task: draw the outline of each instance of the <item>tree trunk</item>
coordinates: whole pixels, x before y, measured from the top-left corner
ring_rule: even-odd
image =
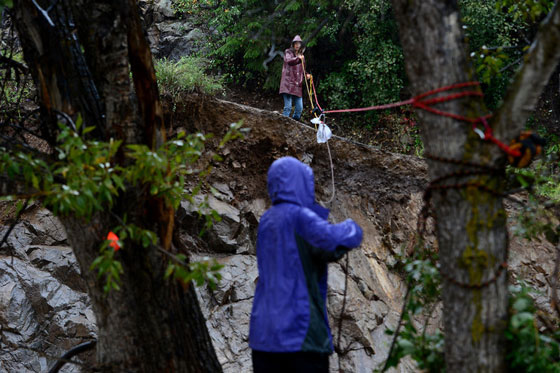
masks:
[[[61,0],[45,15],[29,0],[16,0],[14,4],[14,14],[25,57],[38,88],[40,105],[49,112],[61,111],[75,118],[78,113],[89,113],[89,108],[101,108],[100,116],[83,115],[87,126],[96,125],[95,138],[105,141],[112,137],[123,140],[124,144],[143,142],[153,147],[158,146],[165,140],[163,117],[149,48],[140,26],[136,2],[131,0],[111,0],[101,1],[79,0],[73,2]],[[98,326],[97,360],[102,371],[165,372],[220,372],[221,368],[212,345],[193,285],[185,287],[162,279],[168,260],[154,247],[144,248],[127,241],[127,246],[116,254],[124,269],[120,291],[112,291],[107,297],[103,291],[103,279],[98,279],[96,274],[88,269],[99,253],[99,248],[111,228],[118,224],[109,211],[95,215],[89,223],[70,216],[61,218],[87,284]],[[165,249],[170,249],[170,239],[173,228],[173,210],[165,207],[161,201],[151,199],[148,193],[132,189],[119,197],[112,211],[122,216],[126,212],[130,220],[137,225],[160,232],[160,239]],[[80,75],[89,83],[88,90],[77,85]],[[55,121],[44,123],[51,134],[56,132]],[[77,33],[82,39],[75,39],[74,29],[65,29],[71,24],[77,28]],[[131,66],[136,93],[130,80]],[[100,92],[96,97],[92,92]]]
[[[501,199],[492,194],[474,187],[444,190],[433,190],[431,200],[435,216],[442,278],[450,277],[463,284],[478,284],[494,277],[500,263],[506,260],[507,235],[506,228],[506,216]],[[435,0],[409,2],[393,0],[406,62],[406,70],[412,85],[413,95],[455,83],[477,80],[469,64],[456,2]],[[473,289],[458,285],[450,281],[444,281],[442,289],[446,364],[448,372],[497,372],[505,370],[503,334],[507,316],[507,283],[505,273],[501,273],[497,280],[485,287]],[[487,163],[484,154],[490,151],[472,131],[470,124],[419,110],[419,116],[423,125],[421,129],[426,153],[443,158],[481,163]],[[488,114],[481,99],[464,98],[437,105],[438,109],[471,117]],[[501,179],[485,175],[477,175],[469,177],[459,177],[443,180],[439,185],[473,182],[485,183],[501,193],[502,185]],[[469,169],[450,163],[428,160],[431,181],[457,171]]]
[[[103,291],[103,282],[88,268],[97,255],[102,238],[107,234],[107,216],[99,216],[86,224],[70,217],[62,220],[88,286],[88,292],[91,298],[98,328],[97,358],[101,371],[118,372],[128,371],[135,372],[221,372],[221,367],[218,361],[207,330],[205,319],[200,309],[193,284],[184,288],[178,284],[163,279],[167,261],[165,257],[152,248],[146,249],[140,246],[129,246],[119,251],[124,270],[120,292],[112,291],[107,297]]]
[[[431,160],[430,156],[503,168],[505,155],[493,144],[481,140],[471,129],[472,124],[419,110],[422,136],[429,164],[429,175],[432,181],[431,203],[436,221],[441,273],[444,280],[442,288],[446,366],[448,372],[494,372],[505,371],[504,331],[507,320],[507,275],[500,268],[501,263],[506,261],[508,240],[505,213],[500,195],[504,188],[503,177],[497,172],[468,174],[468,171],[481,171],[477,168],[441,160]],[[415,1],[392,0],[399,27],[400,36],[405,58],[406,70],[412,85],[413,95],[452,84],[476,80],[472,66],[469,62],[456,1],[434,0]],[[523,115],[511,116],[513,104],[506,104],[506,110],[501,110],[493,121],[496,137],[506,143],[520,132],[527,117]],[[433,105],[441,110],[472,118],[484,116],[488,113],[481,99],[469,97]],[[538,98],[542,76],[537,73],[538,82],[513,84],[516,93],[522,92],[522,107],[516,110],[530,111],[534,108],[533,91],[526,95],[524,89],[535,91]],[[548,53],[544,59],[554,59],[554,53]],[[513,94],[513,102],[521,96]],[[548,67],[541,74],[550,74]],[[547,52],[555,48],[552,44]],[[504,118],[509,120],[506,126]]]
[[[29,65],[41,102],[41,108],[46,125],[41,127],[42,134],[47,140],[54,141],[57,125],[57,110],[66,114],[75,119],[78,111],[89,125],[100,127],[103,120],[103,115],[99,96],[87,68],[77,40],[69,36],[65,39],[63,34],[69,32],[66,15],[60,15],[62,25],[56,28],[51,17],[42,13],[31,1],[24,0],[16,3],[13,11],[14,21],[26,60]]]

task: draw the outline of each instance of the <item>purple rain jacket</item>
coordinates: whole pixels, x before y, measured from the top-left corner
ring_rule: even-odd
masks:
[[[249,343],[251,348],[258,351],[273,352],[288,352],[307,351],[331,354],[333,350],[332,337],[328,323],[326,308],[327,278],[327,262],[338,260],[351,248],[358,247],[362,240],[362,229],[353,221],[349,219],[341,223],[331,224],[326,220],[329,212],[315,203],[314,188],[314,176],[311,168],[293,157],[284,157],[274,161],[268,172],[268,190],[273,206],[267,210],[260,220],[257,239],[257,256],[259,276],[256,288],[250,323]]]

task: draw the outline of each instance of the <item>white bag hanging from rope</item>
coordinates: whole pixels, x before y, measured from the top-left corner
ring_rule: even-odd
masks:
[[[332,132],[328,126],[319,118],[314,118],[314,119],[310,121],[314,124],[318,124],[319,125],[317,133],[317,142],[320,143],[326,143],[332,136]]]

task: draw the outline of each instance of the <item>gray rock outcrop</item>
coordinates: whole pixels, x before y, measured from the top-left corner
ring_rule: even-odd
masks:
[[[84,341],[90,340],[96,336],[95,317],[91,308],[85,285],[80,276],[80,271],[70,247],[58,245],[64,244],[66,239],[63,227],[48,211],[35,206],[31,208],[23,215],[23,219],[16,225],[4,249],[12,255],[0,254],[0,372],[44,372],[67,350]],[[93,351],[79,356],[75,362],[90,365],[93,361]],[[67,364],[61,372],[79,372],[81,365]],[[4,228],[0,235],[3,236],[7,227]]]
[[[143,12],[144,24],[147,30],[149,42],[151,46],[152,52],[156,58],[165,58],[173,60],[177,60],[184,56],[188,56],[199,51],[205,47],[207,37],[205,33],[191,22],[175,12],[172,0],[157,0],[153,1],[140,1],[140,6]]]

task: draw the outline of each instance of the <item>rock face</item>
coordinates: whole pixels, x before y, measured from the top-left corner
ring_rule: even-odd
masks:
[[[385,332],[387,328],[396,328],[405,288],[400,277],[388,268],[413,238],[416,226],[416,217],[421,207],[423,189],[425,182],[425,164],[417,158],[387,153],[372,147],[358,146],[336,138],[330,144],[334,167],[336,196],[331,204],[331,221],[336,222],[352,216],[364,229],[364,241],[361,247],[349,254],[348,288],[340,344],[338,346],[339,324],[345,282],[345,261],[329,265],[328,311],[337,351],[331,358],[331,371],[338,371],[339,358],[341,369],[346,372],[370,372],[386,359],[391,339]],[[214,209],[231,222],[227,231],[218,225],[214,229],[218,237],[209,239],[211,246],[220,248],[220,255],[207,250],[203,255],[216,257],[224,266],[224,278],[215,292],[201,289],[200,295],[219,357],[226,372],[250,371],[250,352],[247,342],[249,319],[257,276],[255,252],[255,234],[260,217],[269,204],[266,188],[266,171],[273,160],[285,155],[291,155],[309,164],[314,170],[316,177],[316,191],[318,200],[328,200],[332,193],[330,169],[326,145],[316,143],[314,130],[275,114],[222,101],[204,100],[191,95],[192,101],[186,100],[183,108],[179,108],[181,124],[190,123],[189,131],[213,132],[219,139],[231,122],[242,120],[251,131],[245,139],[237,141],[222,151],[224,162],[215,165],[211,182],[228,186],[211,198],[220,200],[221,204],[214,202]],[[399,371],[413,371],[413,365],[407,361],[399,366]],[[230,191],[235,198],[230,200]]]
[[[294,156],[310,164],[316,175],[317,200],[327,200],[331,197],[330,168],[326,146],[315,142],[313,129],[275,114],[227,102],[191,95],[178,108],[177,117],[188,131],[213,132],[216,136],[207,146],[213,148],[232,122],[244,120],[244,127],[252,129],[246,138],[231,143],[219,151],[225,161],[216,164],[208,182],[213,188],[198,197],[198,203],[204,199],[223,218],[202,237],[197,234],[204,223],[188,202],[184,201],[177,212],[177,226],[180,241],[190,252],[194,260],[204,257],[212,257],[224,264],[223,279],[214,291],[204,287],[198,289],[198,295],[217,354],[226,373],[251,372],[250,350],[248,346],[248,328],[253,296],[258,275],[255,253],[256,232],[260,218],[269,205],[266,189],[266,171],[273,160],[284,155]],[[331,358],[331,372],[338,372],[339,363],[343,372],[371,372],[386,359],[391,339],[384,332],[389,328],[394,329],[398,320],[405,286],[400,276],[391,269],[398,255],[406,252],[415,235],[417,216],[421,208],[426,169],[425,163],[418,158],[384,152],[372,147],[357,145],[335,137],[330,143],[335,175],[335,199],[330,205],[332,221],[340,221],[348,217],[355,219],[364,229],[363,245],[349,254],[347,293],[341,333],[339,327],[345,282],[345,259],[329,265],[328,314],[338,352]],[[54,362],[51,356],[59,356],[71,347],[96,337],[95,321],[76,263],[59,222],[43,209],[35,205],[27,210],[0,253],[0,372],[42,372]],[[551,291],[548,282],[553,269],[553,249],[543,244],[530,244],[512,237],[510,262],[516,275],[530,280],[543,294],[536,302],[542,310],[552,312],[547,298]],[[404,360],[395,371],[414,372],[414,364]],[[92,352],[80,356],[81,361],[91,365],[94,356]],[[80,371],[80,365],[66,365],[66,372]]]
[[[144,15],[144,24],[148,32],[148,38],[151,46],[152,52],[156,58],[167,58],[172,60],[176,60],[199,51],[204,47],[206,39],[206,34],[187,20],[180,17],[180,15],[175,14],[171,0],[158,0],[154,1],[140,1],[139,3]]]
[[[29,209],[14,229],[9,237],[0,257],[0,372],[46,372],[52,365],[57,357],[76,345],[96,337],[95,317],[91,308],[85,285],[80,276],[80,271],[71,248],[64,246],[66,238],[64,230],[58,221],[48,211],[35,206]],[[94,360],[94,352],[89,352],[79,356],[76,362],[91,365]],[[61,372],[80,372],[80,365],[67,364]],[[7,227],[3,227],[0,235],[3,236]],[[6,256],[6,250],[12,255]]]

